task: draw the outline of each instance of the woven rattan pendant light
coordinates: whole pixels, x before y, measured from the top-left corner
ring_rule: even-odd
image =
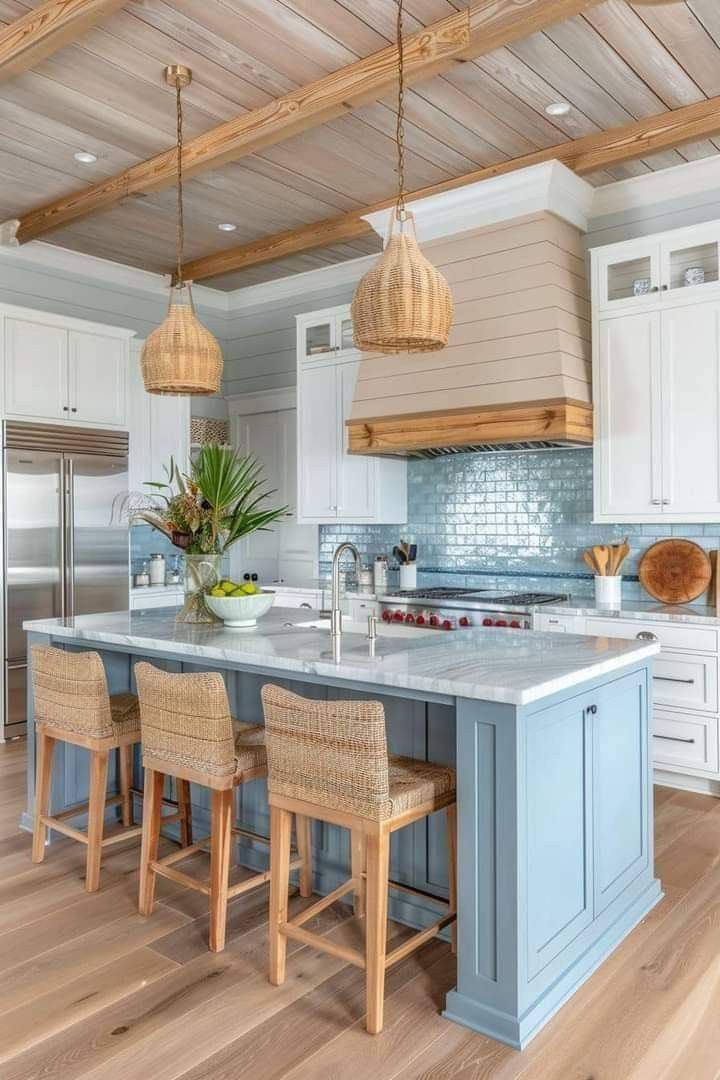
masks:
[[[141,365],[145,388],[149,393],[167,395],[211,395],[220,391],[223,363],[221,348],[216,339],[197,318],[192,300],[191,283],[184,281],[182,264],[184,232],[182,176],[182,113],[181,90],[191,82],[192,72],[181,64],[165,68],[165,81],[176,89],[177,131],[177,264],[175,278],[171,287],[168,313],[163,323],[149,335],[142,350]]]
[[[359,282],[352,301],[353,341],[358,349],[386,354],[435,351],[446,347],[453,318],[453,301],[447,281],[423,255],[417,243],[413,214],[405,207],[404,148],[404,101],[403,0],[397,0],[397,32],[399,79],[396,138],[398,154],[398,198],[391,212],[385,249],[377,263]]]

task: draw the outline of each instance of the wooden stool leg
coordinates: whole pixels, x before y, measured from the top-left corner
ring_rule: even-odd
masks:
[[[32,861],[36,863],[43,861],[45,854],[45,848],[47,828],[40,818],[49,814],[52,776],[52,766],[55,743],[55,739],[40,730],[37,737],[36,783],[32,857]]]
[[[229,788],[222,790],[212,789],[211,800],[211,859],[210,882],[210,950],[216,952],[222,951],[225,945],[233,815],[233,790]]]
[[[288,898],[292,816],[290,812],[271,805],[270,810],[270,871],[269,924],[269,982],[274,985],[280,985],[285,981],[286,967],[287,937],[279,928],[288,920]]]
[[[448,853],[449,913],[457,913],[457,825],[456,804],[452,804],[446,808],[446,840]],[[457,952],[457,920],[451,924],[451,945],[453,954]]]
[[[131,790],[133,777],[133,764],[134,746],[130,744],[118,748],[119,761],[120,793],[122,797],[122,823],[125,828],[133,825],[132,800]]]
[[[85,886],[87,892],[95,892],[99,887],[100,871],[104,825],[105,805],[107,794],[107,783],[109,750],[91,750],[90,755],[90,777],[88,811],[86,875]]]
[[[138,908],[141,915],[149,916],[153,909],[156,874],[151,865],[157,858],[159,845],[164,777],[162,773],[145,768],[143,814]]]
[[[313,892],[312,840],[311,825],[311,819],[307,816],[295,814],[295,822],[298,853],[303,862],[299,874],[299,886],[300,896],[306,898],[312,896]]]
[[[364,876],[366,872],[366,837],[364,833],[358,830],[351,830],[351,877],[360,879],[361,883],[354,895],[354,916],[361,918],[365,916],[366,910],[366,884]]]
[[[180,826],[181,844],[184,848],[193,844],[192,815],[190,788],[189,780],[177,779],[177,795],[178,809],[180,816]]]
[[[376,832],[367,833],[366,950],[366,1028],[369,1033],[376,1034],[383,1030],[383,1017],[386,944],[390,837],[388,832],[380,825]]]

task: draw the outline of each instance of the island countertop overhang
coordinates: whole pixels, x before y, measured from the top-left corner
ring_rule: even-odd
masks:
[[[654,642],[496,629],[470,630],[432,637],[420,631],[411,638],[379,637],[375,659],[370,657],[364,636],[351,633],[344,635],[342,661],[336,665],[329,653],[330,642],[326,631],[296,625],[304,620],[298,609],[275,609],[254,628],[237,631],[218,626],[176,624],[172,611],[162,609],[149,612],[126,611],[59,619],[30,620],[23,624],[26,631],[50,636],[53,640],[119,648],[138,653],[179,657],[196,662],[226,663],[285,674],[300,673],[383,688],[525,706],[653,657],[661,648]]]

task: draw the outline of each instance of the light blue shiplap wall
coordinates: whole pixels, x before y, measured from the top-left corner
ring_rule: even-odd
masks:
[[[628,537],[633,552],[624,569],[626,598],[639,597],[642,590],[636,580],[638,556],[656,540],[673,535],[690,537],[708,549],[720,548],[720,524],[638,525],[592,525],[592,452],[589,448],[519,453],[462,454],[434,460],[409,461],[408,524],[403,526],[321,526],[320,547],[321,572],[328,573],[333,549],[343,538],[353,541],[369,561],[379,552],[390,556],[400,537],[418,544],[419,583],[482,586],[496,583],[509,588],[532,588],[581,594],[590,592],[593,584],[582,559],[582,550],[589,545]]]

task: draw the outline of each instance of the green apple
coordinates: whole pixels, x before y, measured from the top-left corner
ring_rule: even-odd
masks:
[[[253,595],[260,591],[256,587],[253,583],[247,583],[242,586],[242,591],[247,595]]]

